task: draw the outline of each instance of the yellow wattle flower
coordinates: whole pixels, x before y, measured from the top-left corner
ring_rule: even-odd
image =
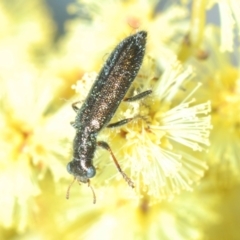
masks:
[[[195,151],[203,151],[209,144],[208,138],[211,125],[209,113],[211,109],[210,102],[195,105],[193,96],[201,84],[196,83],[196,87],[192,90],[188,89],[187,94],[184,98],[183,95],[184,91],[180,88],[185,86],[192,81],[192,68],[184,70],[177,61],[170,65],[159,79],[152,79],[140,73],[136,80],[133,82],[134,87],[140,86],[137,91],[130,90],[131,94],[135,95],[139,92],[152,89],[153,93],[145,99],[131,103],[122,103],[112,121],[115,122],[127,118],[134,117],[133,121],[121,127],[113,129],[106,129],[97,137],[109,143],[121,166],[125,171],[129,173],[136,186],[136,192],[139,198],[146,195],[150,196],[150,202],[159,201],[163,199],[172,199],[174,195],[182,190],[192,190],[191,185],[199,180],[203,175],[207,168],[206,163],[200,157],[196,157]],[[114,177],[118,175],[118,179],[123,181],[117,171],[108,164],[112,165],[110,155],[104,153],[104,157],[95,156],[96,165],[101,179],[106,181],[110,184]],[[74,87],[78,93],[84,92],[84,83],[89,84],[94,81],[96,74],[88,74]],[[93,80],[88,78],[92,76]],[[107,164],[108,167],[102,167]]]

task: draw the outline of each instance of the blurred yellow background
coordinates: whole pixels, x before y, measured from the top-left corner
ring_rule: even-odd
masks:
[[[27,239],[85,239],[114,239],[209,240],[240,240],[239,222],[240,218],[240,103],[239,52],[240,2],[236,0],[185,0],[179,1],[135,0],[105,0],[101,1],[87,0],[69,1],[59,0],[44,1],[38,0],[2,0],[0,4],[0,190],[0,239],[8,240]],[[98,149],[94,161],[98,174],[91,180],[98,201],[94,205],[91,192],[87,185],[75,183],[71,188],[70,198],[66,200],[67,188],[73,179],[65,169],[72,156],[72,141],[76,132],[70,124],[76,115],[71,106],[72,102],[83,101],[108,55],[120,41],[139,30],[148,31],[148,37],[145,58],[141,70],[128,94],[133,95],[152,88],[154,94],[141,101],[121,104],[112,122],[134,116],[144,116],[117,129],[104,129],[97,138],[108,142],[122,167],[137,186],[132,191],[117,171],[108,152]]]

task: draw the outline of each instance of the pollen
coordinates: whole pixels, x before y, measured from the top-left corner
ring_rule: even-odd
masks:
[[[135,116],[132,122],[128,123],[119,130],[124,139],[120,139],[115,136],[115,141],[111,144],[115,147],[120,145],[114,142],[119,141],[122,146],[118,152],[117,156],[121,165],[125,169],[129,169],[131,177],[135,183],[136,187],[136,192],[141,196],[149,195],[153,201],[159,201],[163,199],[172,199],[174,195],[179,193],[183,190],[191,191],[194,183],[201,179],[208,166],[201,156],[207,149],[209,145],[209,136],[211,128],[211,118],[209,114],[211,110],[211,102],[196,103],[194,96],[202,85],[196,82],[194,87],[189,91],[181,90],[182,86],[186,87],[193,77],[193,68],[188,68],[184,69],[179,63],[174,60],[159,79],[151,82],[153,93],[142,100],[131,103],[127,105],[123,102],[117,115],[118,119],[124,116]],[[144,83],[149,81],[143,78]],[[175,100],[179,98],[180,102]],[[168,76],[168,81],[165,80]],[[180,95],[184,96],[183,99]]]

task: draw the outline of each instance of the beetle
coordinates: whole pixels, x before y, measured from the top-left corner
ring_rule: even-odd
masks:
[[[135,96],[127,98],[124,98],[133,81],[138,73],[144,57],[147,37],[147,31],[140,31],[126,38],[119,43],[110,55],[103,66],[88,95],[85,101],[79,109],[77,106],[78,102],[72,104],[72,107],[77,114],[75,120],[72,125],[76,130],[76,134],[73,143],[73,159],[68,163],[67,168],[68,172],[74,176],[73,184],[75,179],[79,182],[90,184],[90,178],[94,177],[96,173],[96,169],[93,165],[93,159],[97,146],[101,147],[109,151],[118,170],[129,185],[134,189],[134,184],[132,181],[122,170],[108,143],[101,141],[97,141],[97,135],[104,127],[112,128],[120,126],[129,122],[134,118],[129,118],[113,123],[109,123],[117,109],[121,101],[126,101],[131,102],[142,98],[153,92],[150,90],[140,93]],[[67,199],[69,196],[70,184],[67,193]],[[94,199],[95,204],[95,195],[93,191]]]

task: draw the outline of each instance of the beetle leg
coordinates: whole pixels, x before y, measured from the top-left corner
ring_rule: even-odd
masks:
[[[151,94],[152,92],[152,90],[149,90],[142,92],[132,97],[124,98],[123,101],[127,102],[131,102],[142,99],[143,98]]]
[[[121,126],[126,124],[133,120],[135,118],[126,118],[128,119],[124,119],[117,122],[112,123],[107,125],[107,128],[113,128]]]
[[[72,107],[75,112],[77,112],[79,109],[76,105],[81,102],[79,101],[72,103]]]
[[[145,97],[151,94],[152,92],[152,90],[148,90],[131,97],[122,99],[124,100],[122,101],[130,102],[138,100],[140,100],[140,99]],[[107,124],[107,128],[113,128],[121,126],[126,124],[133,120],[135,118],[126,118],[128,119],[124,119],[114,123],[112,123],[108,125]]]
[[[97,145],[105,149],[110,153],[117,168],[120,173],[123,177],[124,179],[128,184],[130,186],[133,188],[134,188],[134,184],[130,178],[124,173],[119,164],[110,147],[111,146],[107,145],[109,144],[103,141],[99,141],[98,143],[97,141]]]

